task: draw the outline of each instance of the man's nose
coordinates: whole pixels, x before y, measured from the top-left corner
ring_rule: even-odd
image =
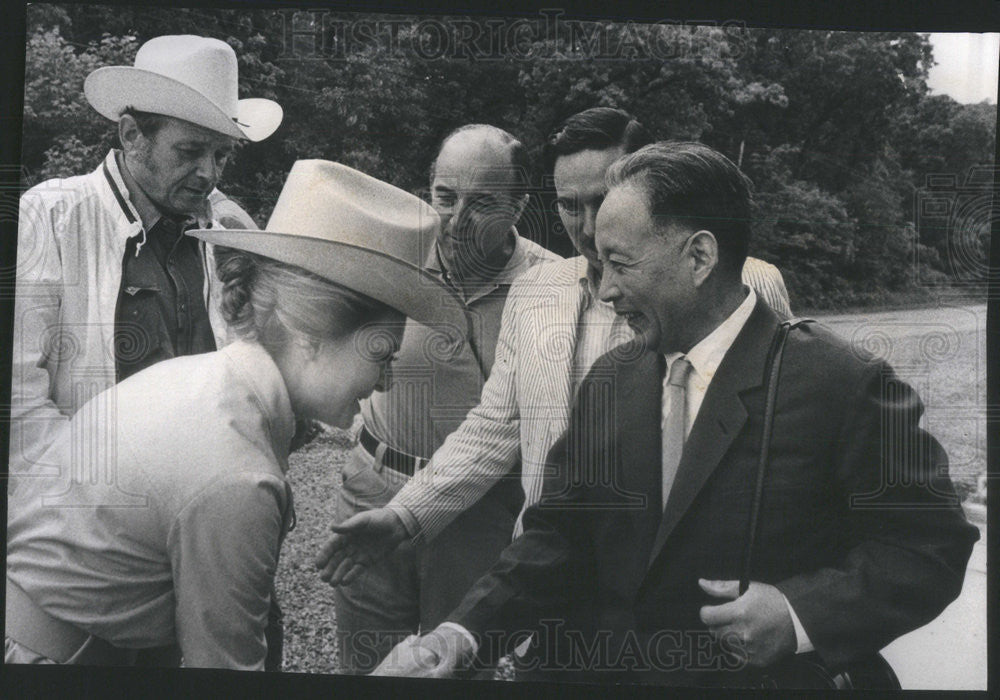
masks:
[[[213,183],[218,181],[221,169],[213,154],[209,153],[201,157],[198,162],[197,175]]]
[[[612,302],[620,297],[620,291],[612,279],[613,275],[604,265],[598,291],[598,296],[601,301],[608,302]]]
[[[583,213],[582,232],[585,237],[592,240],[594,239],[596,231],[596,217],[599,207],[587,205],[584,209]]]

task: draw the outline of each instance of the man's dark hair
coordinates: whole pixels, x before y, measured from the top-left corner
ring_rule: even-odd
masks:
[[[546,172],[551,173],[557,158],[586,150],[603,150],[621,145],[625,153],[630,153],[654,141],[652,135],[634,116],[624,110],[607,107],[595,107],[575,114],[569,117],[554,130],[543,148],[543,158]]]
[[[479,130],[485,130],[492,133],[498,137],[501,143],[509,148],[510,161],[514,172],[514,183],[509,194],[520,196],[528,191],[530,180],[530,161],[528,153],[522,142],[505,130],[492,125],[475,123],[461,126],[448,133],[440,142],[434,157],[431,162],[429,173],[429,180],[434,181],[436,162],[446,143],[455,136],[466,131]]]
[[[122,116],[127,115],[131,116],[136,122],[140,132],[147,138],[153,138],[164,125],[166,124],[168,117],[164,115],[136,110],[130,106],[123,109]]]
[[[747,255],[751,231],[752,183],[731,160],[712,148],[697,142],[661,141],[644,147],[612,164],[605,176],[609,189],[634,180],[647,194],[651,217],[660,225],[677,222],[696,230],[705,229],[714,234],[719,246],[720,268],[729,274],[739,275]]]

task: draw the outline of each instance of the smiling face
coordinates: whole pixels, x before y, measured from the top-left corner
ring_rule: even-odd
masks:
[[[392,318],[369,323],[352,333],[334,340],[325,340],[316,345],[293,342],[286,354],[291,356],[284,372],[293,408],[297,417],[317,420],[340,428],[350,428],[354,417],[359,412],[359,402],[375,391],[387,390],[390,383],[389,367],[401,343],[405,319],[394,314]]]
[[[637,336],[644,338],[647,347],[665,353],[688,350],[685,334],[697,312],[696,295],[699,275],[696,258],[690,252],[692,236],[682,228],[665,222],[656,223],[650,216],[647,194],[634,183],[625,183],[610,190],[598,213],[596,221],[596,243],[603,269],[599,295],[602,300],[613,303],[616,313],[623,315]]]
[[[626,153],[623,146],[616,146],[601,150],[586,150],[557,157],[554,166],[553,175],[556,194],[556,204],[560,218],[576,250],[584,256],[593,270],[600,271],[600,265],[594,240],[597,214],[606,194],[605,174],[610,164]]]
[[[437,242],[443,261],[450,271],[460,277],[476,276],[490,278],[506,263],[505,250],[509,257],[510,233],[523,211],[528,196],[516,194],[518,181],[521,176],[512,165],[510,147],[502,143],[492,131],[474,129],[456,134],[445,142],[435,162],[431,187],[431,204],[442,220]]]
[[[165,123],[154,133],[149,136],[142,134],[132,116],[122,115],[119,130],[126,164],[133,177],[152,202],[165,212],[185,215],[200,212],[209,194],[216,186],[236,144],[235,139],[185,121],[164,116]]]

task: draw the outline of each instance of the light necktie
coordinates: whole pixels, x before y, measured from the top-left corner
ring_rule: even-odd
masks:
[[[664,418],[662,428],[662,504],[665,508],[681,459],[685,437],[687,418],[687,407],[686,392],[691,363],[683,356],[672,362],[665,390],[669,404],[669,411]]]

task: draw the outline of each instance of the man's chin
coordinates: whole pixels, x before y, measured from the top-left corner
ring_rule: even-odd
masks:
[[[355,400],[333,421],[329,423],[332,426],[343,429],[348,430],[353,426],[354,418],[360,411],[360,405],[359,401]]]
[[[649,351],[659,351],[660,338],[660,334],[657,329],[643,318],[636,321],[626,321],[634,334],[635,339],[639,342]]]
[[[187,215],[195,215],[203,211],[208,197],[208,192],[203,192],[185,191],[176,195],[168,204],[166,208],[170,210],[172,214]]]

